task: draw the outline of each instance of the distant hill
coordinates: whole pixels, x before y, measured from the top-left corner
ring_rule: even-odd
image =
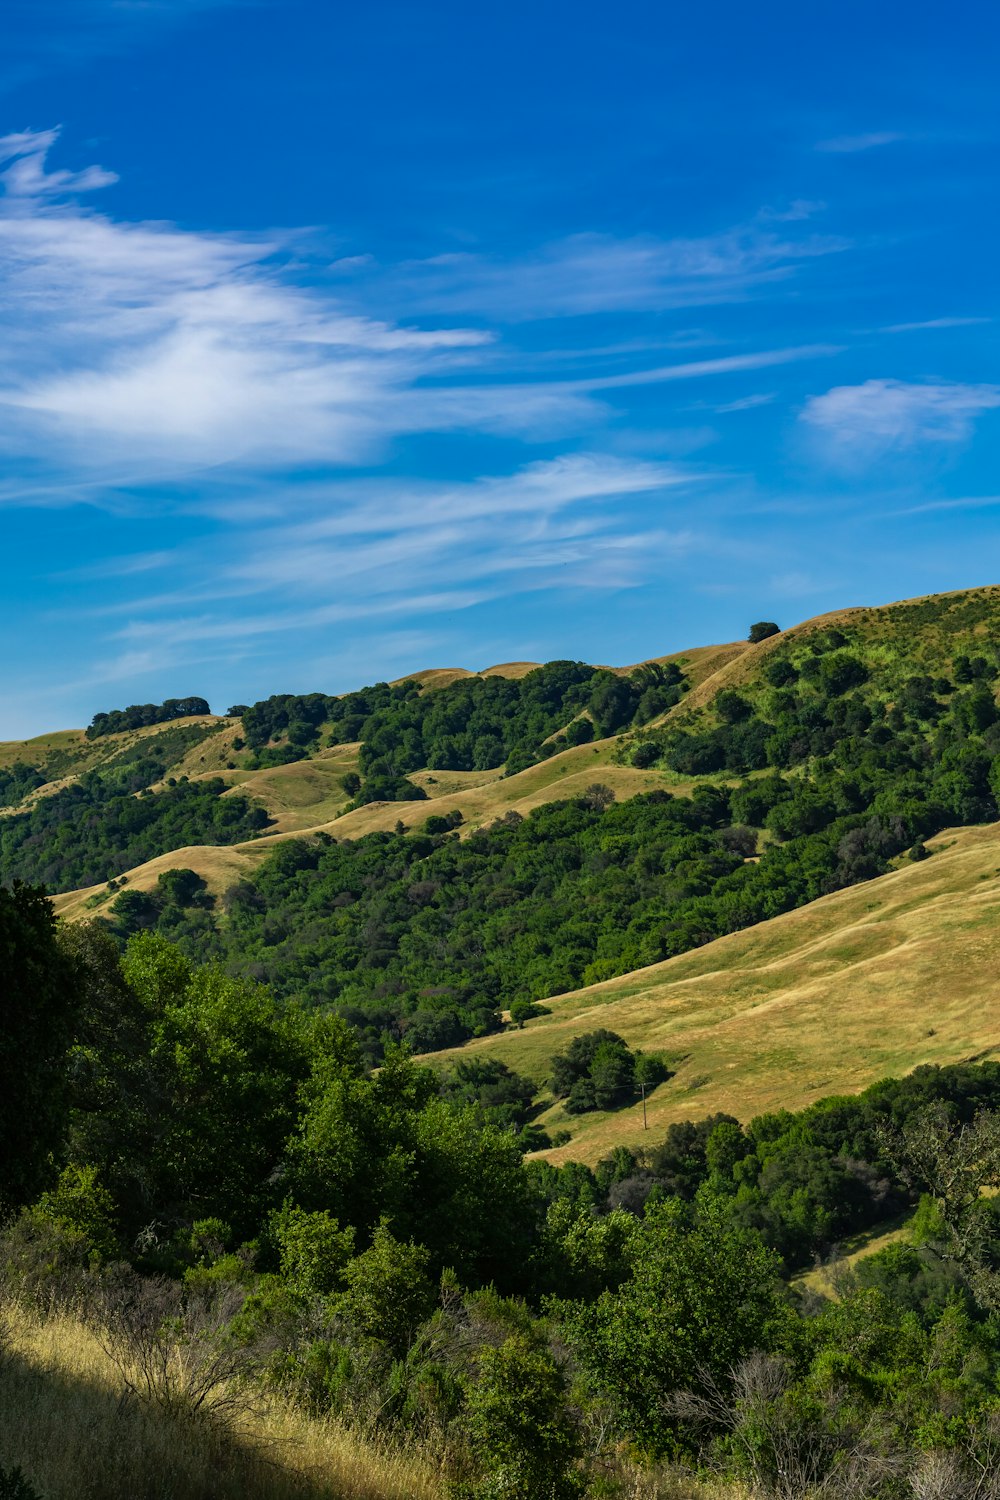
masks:
[[[644,1141],[641,1100],[614,1112],[569,1116],[547,1091],[551,1059],[575,1036],[601,1027],[620,1034],[631,1047],[665,1053],[675,1075],[652,1091],[646,1103],[650,1140],[659,1140],[670,1123],[725,1111],[744,1121],[771,1110],[801,1108],[824,1096],[857,1092],[880,1078],[900,1075],[923,1063],[940,1064],[1000,1058],[1000,1013],[995,1002],[1000,970],[1000,824],[946,831],[929,845],[933,857],[815,901],[802,908],[653,966],[545,1001],[550,1014],[427,1060],[444,1064],[466,1057],[498,1059],[534,1080],[549,1105],[537,1122],[550,1132],[568,1127],[572,1143],[545,1154],[555,1161],[571,1158],[594,1162],[620,1144]]]
[[[885,921],[859,917],[875,888],[908,892],[935,932],[936,972],[947,977],[966,868],[951,851],[924,856],[952,837],[987,885],[1000,811],[1000,588],[992,587],[822,615],[759,641],[698,648],[622,668],[516,662],[485,670],[431,669],[341,695],[276,695],[227,717],[198,716],[89,740],[80,730],[0,748],[9,804],[0,820],[0,875],[49,879],[63,916],[105,919],[121,938],[145,926],[312,1005],[336,1005],[358,1025],[373,1057],[392,1035],[424,1053],[458,1042],[513,1060],[542,1085],[549,1055],[600,1009],[628,1042],[686,1056],[649,1106],[665,1120],[723,1107],[737,1114],[862,1084],[881,1072],[983,1052],[995,1040],[960,1007],[951,1026],[922,1025],[922,996],[959,993],[927,983],[925,945],[890,942],[886,972],[899,989],[892,1007],[875,1014],[860,992],[879,970],[864,944],[886,939]],[[592,1155],[635,1128],[635,1111],[566,1120],[555,1107],[548,1125],[572,1131],[571,1151]],[[552,1016],[506,1032],[500,1016],[516,1001],[551,1001]],[[774,982],[789,1002],[758,1013],[744,995]],[[790,938],[788,963],[760,962],[774,931]],[[960,960],[978,988],[989,982],[975,947]],[[725,1004],[705,976],[721,975]]]

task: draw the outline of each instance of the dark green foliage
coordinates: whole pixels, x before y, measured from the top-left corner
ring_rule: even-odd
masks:
[[[734,1117],[723,1114],[717,1114],[696,1122],[677,1122],[669,1127],[664,1142],[649,1155],[649,1163],[651,1171],[669,1195],[691,1200],[708,1175],[708,1144],[719,1126],[739,1127]],[[740,1159],[749,1154],[750,1147],[737,1151]]]
[[[532,1085],[500,1064],[469,1056],[442,1079],[393,1048],[372,1073],[350,1028],[332,1015],[309,1015],[213,968],[193,969],[176,947],[147,933],[130,941],[123,965],[106,931],[76,927],[54,942],[49,903],[24,890],[1,893],[0,938],[21,1002],[0,1014],[0,1124],[23,1132],[1,1152],[8,1206],[33,1198],[0,1240],[5,1291],[39,1307],[85,1304],[90,1321],[104,1330],[146,1307],[164,1349],[195,1305],[229,1309],[215,1324],[222,1348],[266,1353],[267,1365],[243,1365],[315,1409],[397,1441],[434,1440],[456,1497],[573,1497],[614,1478],[609,1455],[626,1450],[690,1460],[772,1496],[797,1496],[826,1483],[847,1451],[853,1465],[878,1459],[911,1490],[947,1458],[955,1495],[975,1492],[975,1475],[991,1472],[989,1422],[1000,1350],[994,1316],[999,1215],[979,1188],[999,1179],[1000,1063],[923,1069],[849,1097],[739,1123],[727,1115],[676,1127],[651,1152],[618,1148],[595,1169],[523,1162],[514,1129],[531,1112]],[[918,1213],[920,1246],[901,1241],[838,1279],[838,1301],[800,1303],[778,1280],[778,1251],[787,1269],[828,1253],[837,1236],[883,1222],[914,1202],[918,1175],[930,1190]],[[581,1040],[591,1068],[620,1041],[607,1033]],[[165,887],[182,899],[198,899],[197,878],[183,871]],[[286,870],[307,869],[312,851],[288,845]]]
[[[124,709],[119,709],[95,714],[86,732],[88,738],[92,739],[111,734],[167,722],[183,717],[210,714],[210,706],[205,699],[198,697],[188,697],[179,699],[169,699],[160,704],[132,705]]]
[[[28,1481],[20,1468],[16,1466],[10,1469],[5,1469],[0,1465],[0,1500],[44,1500],[39,1493]]]
[[[346,842],[293,840],[282,844],[251,879],[229,890],[220,913],[203,909],[158,925],[196,956],[208,954],[272,986],[278,995],[336,1007],[360,1029],[370,1055],[379,1056],[386,1034],[421,1052],[439,1049],[500,1027],[500,1009],[562,992],[648,964],[799,905],[840,886],[884,872],[889,860],[951,815],[913,798],[891,815],[859,811],[866,799],[857,783],[831,776],[822,779],[767,777],[732,790],[701,786],[692,800],[657,791],[608,806],[595,787],[578,800],[541,806],[524,819],[512,815],[460,842],[447,833],[377,834]],[[978,762],[954,772],[953,799],[986,799]],[[764,823],[782,837],[755,864],[746,860]]]
[[[611,1397],[621,1412],[628,1430],[652,1453],[668,1452],[673,1445],[670,1420],[664,1416],[664,1398],[688,1385],[694,1371],[725,1380],[739,1360],[764,1341],[769,1324],[779,1321],[781,1304],[776,1261],[751,1231],[733,1228],[714,1207],[694,1216],[675,1201],[651,1208],[628,1247],[629,1277],[615,1293],[603,1292],[593,1303],[567,1309],[566,1322],[573,1342],[596,1387]]]
[[[576,1463],[582,1448],[581,1437],[571,1417],[566,1377],[542,1340],[515,1334],[497,1348],[487,1346],[480,1352],[475,1382],[470,1388],[465,1417],[469,1445],[478,1476],[477,1483],[456,1485],[454,1495],[475,1500],[572,1500],[584,1494],[585,1480]]]
[[[458,1061],[441,1080],[441,1096],[447,1100],[463,1105],[476,1104],[486,1119],[496,1125],[520,1130],[530,1118],[537,1089],[531,1080],[515,1072],[502,1062],[491,1059],[470,1057]]]
[[[344,786],[357,803],[416,800],[426,795],[406,778],[419,769],[483,770],[505,765],[510,775],[569,745],[583,744],[595,735],[610,735],[631,724],[643,724],[680,700],[685,679],[676,664],[648,664],[625,676],[579,663],[554,661],[518,679],[469,677],[439,689],[424,689],[414,680],[392,686],[383,682],[340,697],[279,695],[256,704],[242,713],[243,726],[256,765],[279,764],[301,758],[315,747],[324,724],[328,745],[362,741],[360,764],[363,785]]]
[[[79,1000],[74,966],[56,942],[54,914],[42,891],[16,882],[12,888],[0,886],[0,1203],[0,1219],[36,1194],[50,1173],[50,1154],[59,1152],[65,1133],[69,1100],[66,1073],[67,1054],[73,1038]]]
[[[367,1074],[356,1051],[352,1055],[340,1045],[339,1058],[318,1065],[298,1132],[289,1144],[286,1181],[296,1203],[309,1211],[326,1210],[367,1240],[384,1217],[391,1221],[394,1238],[426,1246],[434,1276],[450,1265],[469,1284],[494,1283],[509,1290],[523,1288],[540,1208],[521,1169],[521,1152],[512,1132],[487,1123],[475,1106],[458,1107],[439,1097],[435,1076],[401,1056],[390,1055],[376,1076]]]
[[[8,767],[0,770],[0,807],[13,807],[33,791],[45,784],[45,778],[35,767],[22,762],[16,762]]]
[[[748,640],[755,644],[776,634],[780,633],[780,627],[773,621],[761,621],[751,625],[748,635]]]
[[[120,778],[91,772],[80,781],[38,801],[30,811],[5,817],[0,823],[0,879],[22,878],[44,883],[54,890],[67,890],[98,883],[169,850],[193,844],[229,844],[248,839],[268,825],[267,813],[240,795],[223,796],[227,785],[219,778],[178,784],[137,796],[120,789]],[[148,771],[144,768],[136,772],[145,787]]]
[[[365,1337],[385,1344],[396,1357],[402,1356],[412,1341],[417,1329],[432,1312],[436,1301],[436,1289],[429,1275],[431,1257],[425,1246],[398,1241],[390,1231],[387,1220],[382,1220],[375,1228],[370,1246],[358,1256],[345,1262],[343,1276],[345,1288],[337,1306]]]
[[[518,1029],[522,1029],[526,1022],[546,1014],[550,1013],[547,1007],[525,999],[519,999],[512,1002],[510,1009],[510,1020]]]
[[[633,1101],[637,1091],[636,1078],[636,1058],[619,1035],[606,1030],[598,1030],[573,1039],[566,1051],[552,1058],[552,1088],[557,1097],[566,1097],[566,1109],[572,1114],[595,1109],[607,1110]]]

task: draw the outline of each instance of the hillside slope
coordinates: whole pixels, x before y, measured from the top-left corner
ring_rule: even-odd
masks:
[[[339,778],[351,758],[340,756],[340,747],[309,760],[263,771],[234,773],[233,790],[243,791],[262,804],[271,815],[275,831],[231,846],[191,846],[172,851],[125,872],[126,883],[133,889],[152,890],[161,874],[169,868],[191,868],[203,878],[214,896],[261,865],[279,843],[324,832],[339,838],[356,838],[374,832],[391,832],[401,821],[406,829],[419,829],[431,814],[462,813],[461,837],[509,812],[523,814],[552,800],[580,795],[595,779],[610,787],[620,799],[662,787],[677,795],[689,795],[698,781],[659,770],[642,770],[612,763],[617,739],[572,748],[508,778],[500,769],[483,772],[417,772],[412,779],[425,788],[428,800],[414,803],[376,802],[345,812],[347,798],[339,788]],[[90,916],[107,892],[103,883],[53,896],[58,913],[72,920]]]
[[[949,669],[957,652],[973,652],[995,643],[1000,635],[1000,585],[918,597],[878,606],[860,606],[832,611],[803,621],[729,657],[721,655],[711,673],[694,680],[691,692],[667,717],[675,720],[710,705],[720,691],[731,690],[746,694],[756,703],[769,686],[764,675],[765,664],[776,654],[797,658],[823,636],[835,632],[847,637],[841,644],[859,653],[871,668],[875,680],[887,684],[918,672],[934,676]]]
[[[766,1110],[799,1108],[825,1095],[859,1091],[882,1076],[902,1074],[923,1063],[945,1063],[1000,1055],[1000,1010],[996,1003],[1000,957],[1000,824],[947,831],[929,845],[933,856],[659,964],[546,1002],[552,1013],[515,1029],[466,1044],[460,1055],[498,1058],[544,1087],[551,1056],[582,1032],[603,1027],[619,1033],[632,1047],[663,1051],[672,1061],[676,1075],[649,1095],[646,1112],[651,1136],[676,1120],[704,1117],[721,1109],[745,1121]],[[619,1144],[640,1142],[644,1136],[640,1103],[614,1113],[568,1116],[555,1104],[539,1120],[547,1129],[570,1128],[573,1142],[547,1156],[595,1161]],[[454,1050],[428,1059],[447,1063],[459,1055]]]

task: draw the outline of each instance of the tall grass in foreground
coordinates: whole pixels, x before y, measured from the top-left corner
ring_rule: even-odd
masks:
[[[67,1312],[40,1317],[11,1302],[0,1305],[0,1469],[18,1467],[43,1500],[446,1500],[448,1485],[429,1455],[417,1446],[404,1451],[363,1437],[332,1421],[314,1418],[275,1397],[258,1396],[228,1411],[225,1421],[193,1418],[135,1398],[124,1389],[120,1371],[90,1329]],[[747,1500],[743,1491],[724,1485],[703,1485],[684,1475],[635,1469],[624,1459],[611,1489],[600,1489],[617,1500]]]
[[[90,1331],[69,1316],[54,1315],[40,1322],[12,1304],[3,1309],[0,1354],[0,1466],[18,1466],[47,1500],[280,1500],[440,1500],[444,1485],[419,1451],[404,1453],[369,1443],[331,1423],[311,1418],[278,1401],[263,1399],[225,1424],[181,1418],[137,1401],[123,1401],[118,1373]]]

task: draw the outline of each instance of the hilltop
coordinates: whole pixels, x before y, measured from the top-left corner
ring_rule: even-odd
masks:
[[[993,587],[823,615],[757,640],[699,648],[617,668],[519,662],[485,669],[435,668],[345,694],[278,695],[218,716],[194,715],[116,732],[122,713],[98,716],[93,727],[1,749],[0,766],[19,795],[0,824],[5,873],[49,878],[64,917],[105,919],[119,938],[153,927],[198,959],[211,958],[268,983],[279,997],[337,1008],[357,1026],[373,1061],[392,1037],[425,1054],[461,1044],[508,1058],[542,1086],[547,1056],[597,1013],[630,1043],[685,1058],[654,1100],[664,1119],[718,1105],[745,1114],[816,1087],[853,1088],[886,1070],[983,1051],[989,1036],[956,1053],[976,1027],[965,1013],[918,1043],[919,1001],[894,1007],[884,1050],[871,1023],[837,1020],[843,1058],[818,1081],[806,1077],[809,1050],[764,1042],[765,1028],[815,1002],[837,1016],[836,996],[872,982],[873,962],[854,963],[859,914],[875,879],[917,892],[934,889],[933,923],[966,898],[953,855],[923,856],[947,837],[980,852],[987,875],[1000,785],[1000,589]],[[789,945],[787,1002],[760,1016],[744,1002],[775,929]],[[634,1110],[607,1120],[577,1117],[571,1150],[591,1154],[634,1128]],[[900,992],[927,993],[919,943],[890,949]],[[511,1005],[548,1002],[553,1014],[519,1033],[501,1029]],[[815,994],[801,989],[811,958],[812,923],[827,933]],[[746,1032],[746,1057],[720,1077],[716,1056]],[[567,1127],[557,1105],[546,1126]],[[859,990],[850,1015],[867,1014]]]

